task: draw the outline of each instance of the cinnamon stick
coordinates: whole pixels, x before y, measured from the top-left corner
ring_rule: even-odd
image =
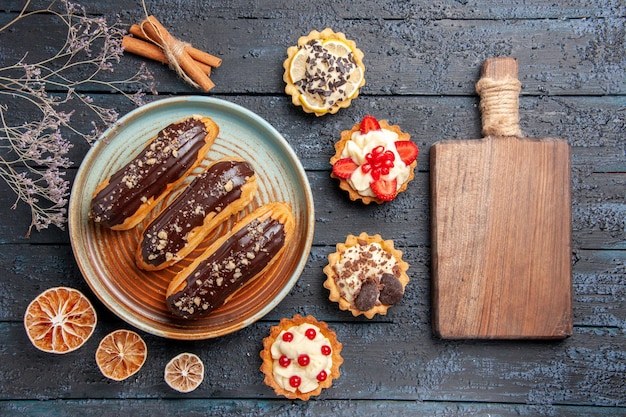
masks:
[[[222,62],[222,59],[218,57],[196,48],[192,46],[188,46],[187,50],[190,56],[200,63],[204,64],[210,67],[214,67],[216,68],[220,66]],[[140,25],[136,24],[132,24],[129,30],[129,33],[139,38],[150,41],[151,40],[147,38]]]
[[[212,67],[219,67],[223,61],[221,59],[204,51],[197,49],[192,46],[189,46],[188,51],[189,55],[197,61],[203,63]]]
[[[153,60],[169,65],[169,61],[160,47],[152,43],[133,36],[124,36],[122,40],[122,46],[125,51]],[[212,67],[198,61],[197,64],[207,76],[211,75]]]
[[[167,64],[168,60],[161,48],[154,44],[131,36],[124,36],[122,40],[122,46],[125,51],[156,61]]]
[[[176,48],[177,62],[184,73],[204,91],[208,91],[215,86],[210,79],[201,69],[195,60],[189,55],[187,46],[179,46],[182,44],[166,30],[154,16],[150,16],[141,23],[141,28],[148,38],[153,42],[159,45],[164,49],[169,49]]]

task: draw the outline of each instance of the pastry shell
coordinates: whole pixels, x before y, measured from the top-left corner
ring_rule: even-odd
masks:
[[[365,76],[364,76],[353,94],[333,104],[328,108],[323,111],[317,111],[309,108],[301,102],[300,97],[301,93],[298,87],[294,83],[290,75],[290,68],[292,60],[302,46],[313,40],[323,40],[336,39],[341,41],[348,45],[352,51],[355,63],[361,70],[365,74],[365,67],[363,63],[364,54],[361,50],[357,48],[356,43],[352,40],[347,39],[344,33],[340,32],[335,32],[330,28],[326,28],[320,32],[316,30],[311,31],[307,36],[302,36],[299,38],[296,46],[290,46],[287,50],[288,57],[283,63],[284,72],[283,79],[286,83],[285,92],[292,97],[292,103],[296,106],[301,106],[306,113],[313,113],[317,116],[321,116],[327,114],[335,114],[342,108],[346,108],[350,106],[351,102],[354,98],[358,97],[360,88],[365,85]]]
[[[317,320],[311,315],[304,317],[296,313],[291,319],[285,318],[281,319],[278,325],[270,327],[270,335],[263,339],[263,350],[259,353],[262,360],[260,370],[265,375],[264,383],[273,389],[277,395],[281,395],[289,399],[299,399],[305,401],[309,400],[310,397],[319,395],[323,390],[332,386],[333,380],[339,378],[340,374],[339,368],[343,362],[341,351],[343,346],[337,339],[336,333],[328,327],[327,323]],[[282,331],[305,323],[311,324],[318,327],[323,336],[328,339],[332,350],[332,364],[330,372],[325,380],[320,382],[316,389],[306,393],[302,393],[297,390],[294,392],[289,391],[279,386],[274,376],[273,369],[273,359],[271,353],[271,346]]]
[[[364,196],[360,194],[351,186],[347,180],[336,176],[331,171],[331,177],[339,179],[339,187],[349,193],[349,198],[353,201],[360,200],[366,205],[374,202],[380,204],[386,202],[374,196]],[[360,123],[356,123],[350,130],[345,130],[341,132],[340,140],[335,143],[335,155],[330,158],[330,162],[331,166],[340,159],[347,142],[350,141],[353,133],[360,131]],[[398,125],[390,125],[387,120],[380,120],[379,124],[381,128],[394,132],[398,135],[398,141],[410,141],[410,134],[402,131]],[[397,191],[397,194],[406,191],[409,182],[414,179],[414,171],[417,165],[417,159],[409,165],[410,172],[407,178]]]
[[[323,271],[327,278],[324,283],[323,286],[329,290],[329,299],[334,302],[338,303],[340,310],[348,310],[355,316],[363,315],[371,320],[376,314],[386,315],[389,307],[391,306],[380,303],[368,310],[364,311],[358,309],[347,300],[340,295],[339,289],[336,283],[336,273],[334,267],[341,259],[342,255],[349,248],[361,244],[379,243],[383,249],[394,257],[398,264],[400,272],[398,279],[402,285],[403,291],[404,292],[409,281],[407,271],[409,267],[408,263],[402,260],[402,252],[394,248],[394,244],[393,240],[383,240],[379,234],[372,235],[362,232],[358,237],[354,235],[348,235],[345,242],[336,244],[336,252],[332,253],[328,255],[328,265],[324,267]]]

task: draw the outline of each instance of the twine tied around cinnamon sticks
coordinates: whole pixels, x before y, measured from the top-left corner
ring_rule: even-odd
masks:
[[[149,16],[139,24],[133,24],[128,31],[133,36],[123,36],[122,45],[125,51],[150,59],[167,64],[184,80],[191,85],[206,92],[216,86],[209,77],[212,69],[220,66],[222,61],[220,58],[195,48],[191,44],[179,40],[170,34],[164,26],[153,16]]]

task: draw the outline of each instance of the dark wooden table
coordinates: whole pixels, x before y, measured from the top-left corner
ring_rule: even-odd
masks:
[[[67,232],[53,228],[24,237],[31,220],[25,204],[11,210],[15,198],[3,181],[0,186],[0,414],[49,416],[268,415],[378,415],[575,416],[626,415],[626,5],[622,0],[502,1],[471,0],[318,2],[300,1],[147,1],[148,11],[158,17],[175,35],[224,59],[212,77],[217,86],[207,95],[240,104],[269,121],[291,144],[306,169],[314,195],[316,223],[313,248],[302,276],[287,297],[268,316],[240,331],[214,340],[186,342],[163,339],[140,331],[150,349],[147,361],[138,374],[121,383],[104,379],[95,364],[94,353],[100,339],[116,328],[133,328],[106,309],[84,281],[74,259]],[[480,138],[480,118],[474,86],[484,59],[500,55],[517,56],[523,89],[520,101],[521,126],[526,135],[565,137],[572,147],[574,332],[564,341],[444,341],[431,332],[429,205],[429,147],[439,139]],[[339,134],[369,113],[401,125],[420,147],[418,172],[406,192],[389,204],[367,206],[349,201],[330,176],[329,158]],[[293,106],[283,91],[282,64],[288,47],[309,31],[326,27],[346,33],[364,51],[367,83],[350,108],[318,119]],[[278,398],[263,382],[258,354],[271,325],[296,313],[310,314],[329,323],[344,344],[342,374],[332,387],[308,403]],[[329,301],[322,270],[336,243],[363,230],[394,240],[410,264],[410,281],[403,302],[375,319],[354,318]],[[28,341],[23,325],[24,308],[43,290],[60,284],[82,290],[95,305],[100,319],[93,337],[80,349],[64,356],[38,352]],[[0,35],[0,65],[9,65],[25,55],[38,57],[65,32],[59,23],[44,15]],[[174,392],[163,382],[163,368],[169,359],[184,350],[202,356],[206,366],[205,382],[195,391],[187,395]],[[130,25],[143,17],[140,1],[83,1],[88,13]],[[173,95],[202,93],[187,86],[164,65],[147,62],[158,81],[156,100]],[[135,106],[121,95],[95,89],[89,92],[99,104],[115,108],[123,115]],[[73,166],[66,175],[72,179],[89,146],[82,139],[71,137]],[[115,68],[115,75],[131,74],[145,60],[127,54]],[[3,0],[0,27],[18,14],[23,0]],[[74,114],[75,123],[89,124],[82,114]],[[28,121],[28,110],[18,116]]]

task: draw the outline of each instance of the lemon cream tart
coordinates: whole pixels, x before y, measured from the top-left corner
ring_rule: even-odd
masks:
[[[260,355],[263,361],[260,369],[265,375],[265,383],[274,389],[277,394],[292,399],[308,400],[312,396],[319,395],[324,388],[329,388],[332,384],[332,380],[340,377],[339,368],[343,361],[341,354],[342,344],[337,341],[336,334],[323,322],[318,321],[311,316],[304,317],[296,315],[291,319],[282,319],[278,326],[273,326],[270,330],[270,335],[263,340],[264,347]]]
[[[313,31],[307,36],[300,37],[297,46],[292,46],[287,49],[288,56],[283,65],[285,70],[283,78],[286,83],[285,92],[292,96],[293,105],[302,106],[305,112],[320,116],[328,113],[334,114],[341,108],[348,107],[352,99],[358,96],[359,90],[365,83],[364,73],[363,54],[356,46],[355,42],[347,39],[343,33],[326,28],[321,32]]]
[[[329,299],[338,303],[341,310],[350,310],[355,317],[362,314],[371,319],[376,314],[385,315],[389,307],[398,303],[403,297],[405,288],[410,279],[407,274],[408,264],[402,260],[402,252],[394,248],[393,240],[383,240],[379,234],[371,236],[364,232],[357,236],[349,235],[344,243],[336,244],[336,251],[328,256],[329,263],[324,269],[327,278],[323,286],[330,290]]]
[[[414,177],[414,170],[417,165],[418,148],[416,144],[411,141],[408,133],[402,132],[398,125],[391,125],[385,120],[379,121],[371,115],[367,115],[350,130],[342,131],[340,141],[335,144],[335,154],[330,160],[332,167],[331,177],[340,179],[340,188],[349,192],[351,200],[360,200],[367,205],[372,202],[381,203],[393,200],[398,194],[406,189],[409,183]]]

